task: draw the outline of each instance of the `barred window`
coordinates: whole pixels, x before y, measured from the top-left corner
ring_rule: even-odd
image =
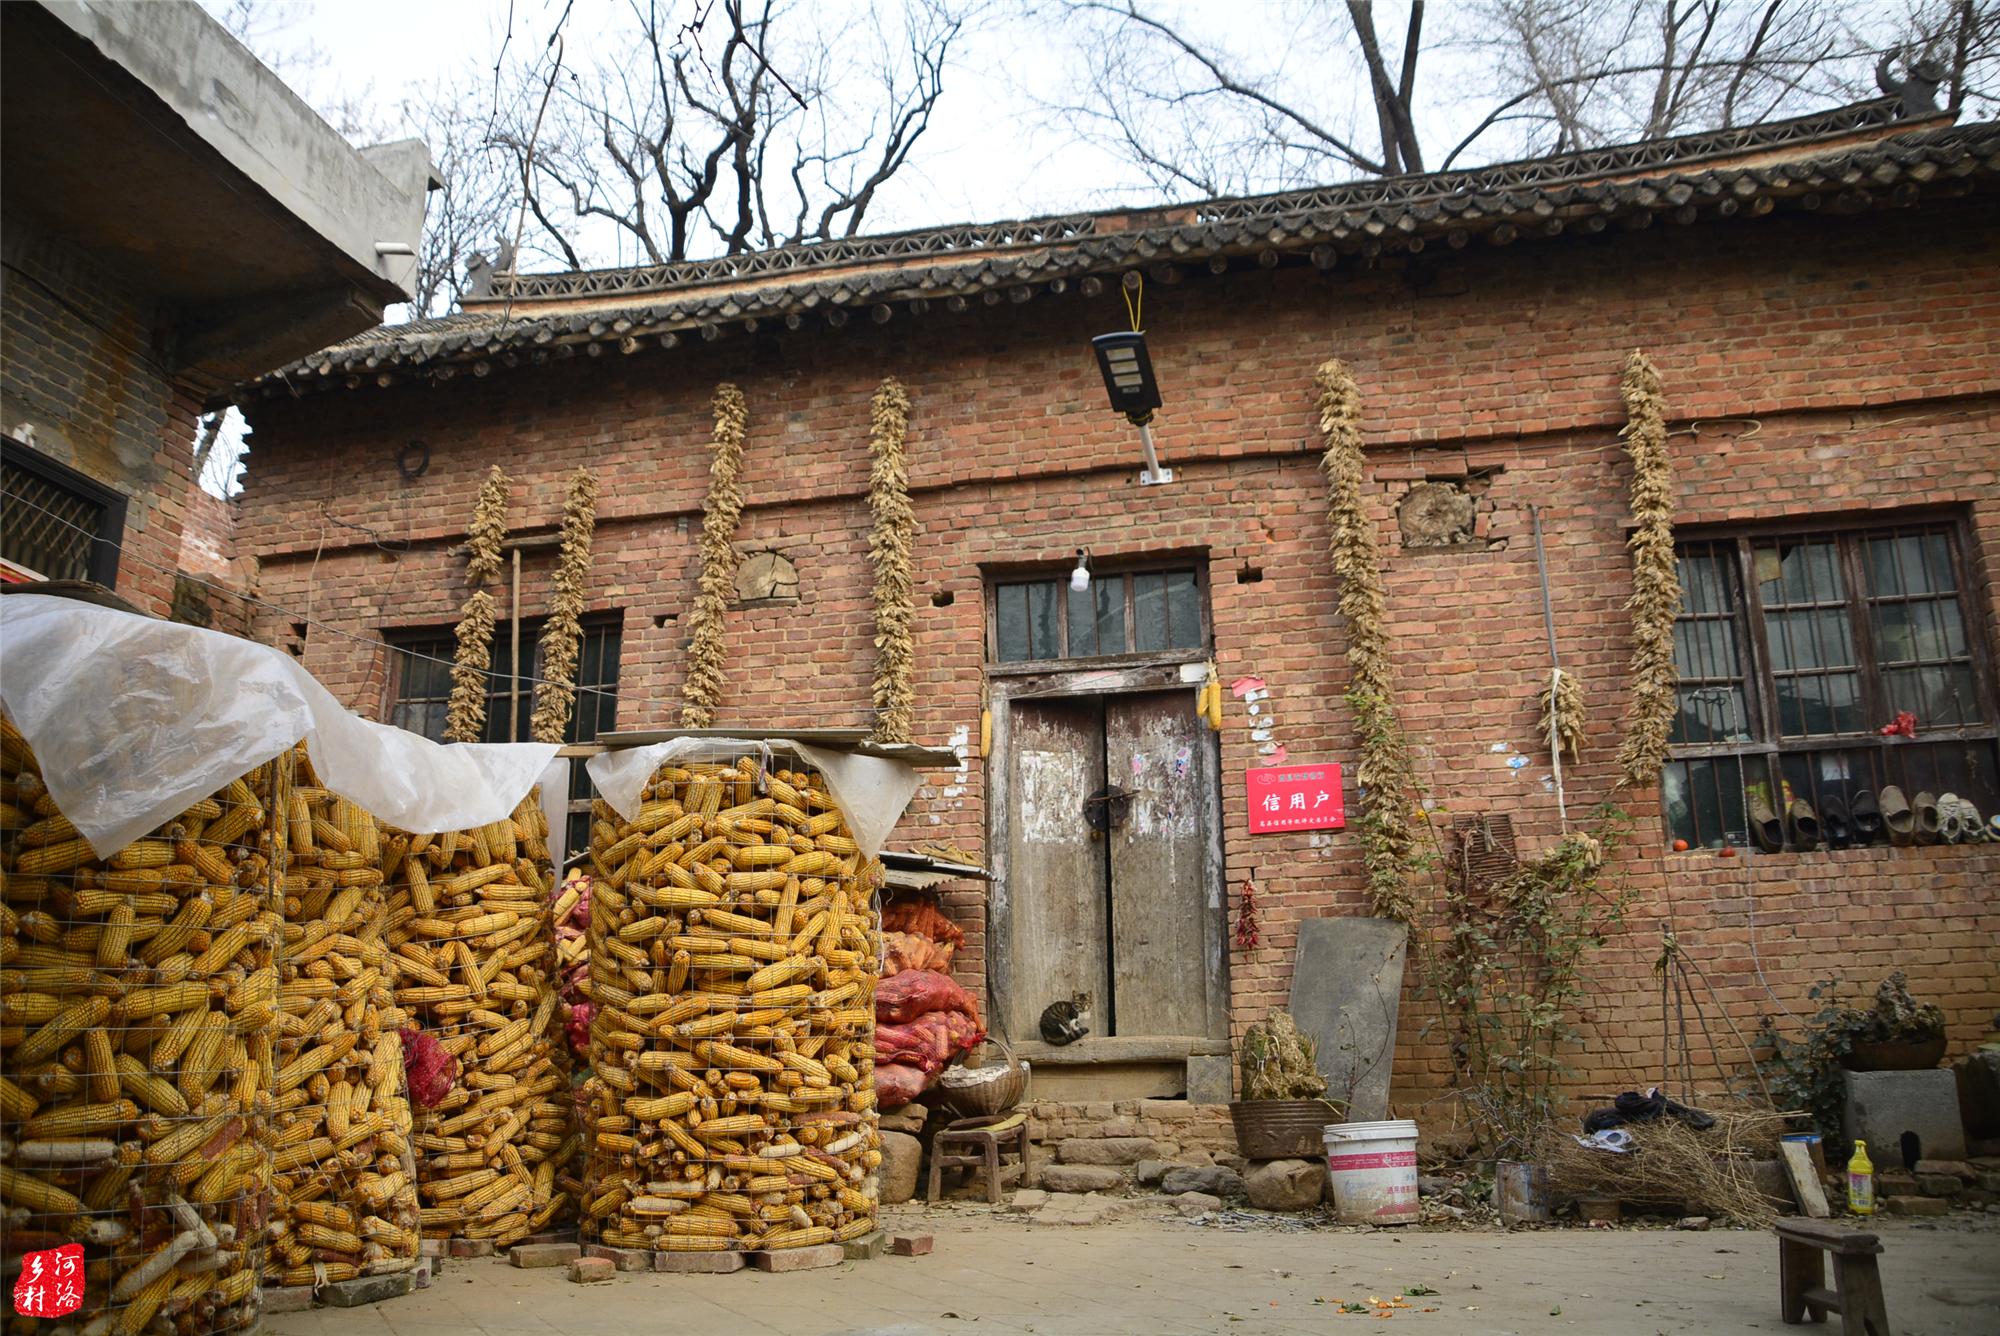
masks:
[[[1069,588],[1067,567],[1060,578],[995,580],[989,591],[991,653],[995,662],[1010,663],[1106,658],[1202,649],[1209,643],[1206,572],[1198,567],[1095,570],[1088,588],[1080,592]]]
[[[22,576],[54,580],[90,580],[108,587],[115,586],[126,512],[126,499],[109,488],[33,450],[10,435],[0,434],[0,556]]]
[[[1959,524],[1937,521],[1864,528],[1745,531],[1683,542],[1677,547],[1683,599],[1675,630],[1680,702],[1661,790],[1669,836],[1695,847],[1749,846],[1807,849],[1821,843],[1890,843],[1900,824],[1877,817],[1883,790],[1892,786],[1914,805],[1922,794],[1968,802],[1984,822],[2000,808],[2000,760],[1993,679],[1968,589]],[[1905,714],[1908,732],[1893,730]]]
[[[443,739],[452,687],[451,664],[457,648],[452,630],[427,629],[387,631],[385,638],[396,654],[389,722],[437,741]],[[564,741],[572,743],[587,742],[616,727],[622,613],[612,612],[583,618],[578,653],[576,697]],[[543,674],[540,638],[546,619],[523,620],[521,640],[528,670],[520,677],[510,725],[509,701],[516,683],[512,658],[511,622],[496,625],[487,685],[487,712],[481,742],[529,741],[535,688],[533,680]],[[572,765],[567,849],[572,853],[588,847],[592,790],[582,765]]]

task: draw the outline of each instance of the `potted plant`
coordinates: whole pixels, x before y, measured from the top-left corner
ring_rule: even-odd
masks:
[[[1778,1106],[1806,1110],[1836,1152],[1844,1099],[1844,1071],[1922,1070],[1934,1067],[1945,1052],[1944,1018],[1938,1006],[1918,1003],[1909,993],[1905,976],[1898,970],[1879,984],[1872,1007],[1846,1007],[1833,998],[1839,981],[1829,978],[1813,985],[1807,996],[1822,1003],[1797,1039],[1781,1036],[1768,1016],[1755,1041],[1773,1052],[1761,1065]]]
[[[1316,1071],[1316,1044],[1299,1030],[1289,1013],[1281,1011],[1248,1028],[1239,1049],[1239,1080],[1243,1098],[1231,1103],[1231,1115],[1242,1155],[1251,1160],[1317,1158],[1323,1153],[1322,1132],[1327,1124],[1342,1121],[1345,1106],[1325,1098],[1327,1083]]]

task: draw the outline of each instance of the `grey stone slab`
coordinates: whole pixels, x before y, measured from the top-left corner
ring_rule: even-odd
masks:
[[[1097,1191],[1115,1191],[1124,1184],[1124,1176],[1116,1168],[1094,1165],[1061,1164],[1048,1166],[1041,1171],[1039,1181],[1042,1188],[1051,1192],[1082,1193]]]
[[[1193,1105],[1212,1104],[1227,1104],[1233,1096],[1232,1075],[1232,1059],[1225,1055],[1190,1055],[1186,1061],[1186,1102]]]
[[[298,1286],[264,1288],[261,1292],[261,1311],[267,1315],[294,1313],[310,1310],[314,1305],[313,1292],[311,1286],[302,1285]]]
[[[1222,1197],[1243,1195],[1244,1183],[1240,1175],[1223,1165],[1207,1166],[1177,1166],[1166,1173],[1161,1181],[1161,1191],[1169,1195],[1196,1192]]]
[[[415,1277],[407,1272],[386,1275],[367,1276],[326,1285],[319,1290],[319,1298],[332,1307],[356,1307],[410,1294],[415,1290]]]
[[[1348,1103],[1347,1121],[1378,1121],[1386,1118],[1407,939],[1405,926],[1388,918],[1343,917],[1307,919],[1299,925],[1289,1009],[1299,1028],[1317,1042],[1317,1070],[1328,1082],[1327,1098]]]
[[[1848,1138],[1866,1140],[1877,1168],[1897,1168],[1905,1163],[1904,1135],[1913,1136],[1918,1160],[1965,1160],[1966,1142],[1959,1109],[1957,1083],[1950,1070],[1847,1073],[1843,1125]]]

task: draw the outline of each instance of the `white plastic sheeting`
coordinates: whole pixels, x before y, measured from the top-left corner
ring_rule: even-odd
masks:
[[[730,761],[747,753],[758,753],[768,768],[774,750],[789,750],[822,774],[863,856],[875,858],[921,782],[916,769],[905,762],[828,750],[792,740],[687,737],[591,756],[585,767],[600,796],[628,822],[638,814],[645,785],[660,765],[695,761]]]
[[[100,856],[106,858],[198,800],[305,739],[321,782],[388,824],[420,834],[469,828],[508,817],[556,754],[554,744],[438,744],[404,730],[362,719],[348,711],[289,654],[233,636],[52,596],[14,593],[0,599],[0,702],[37,754],[51,798]]]

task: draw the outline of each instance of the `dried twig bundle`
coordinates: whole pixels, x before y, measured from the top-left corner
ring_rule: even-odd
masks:
[[[1676,1212],[1684,1208],[1762,1228],[1777,1218],[1776,1205],[1758,1188],[1752,1162],[1775,1159],[1788,1118],[1780,1113],[1716,1111],[1716,1127],[1700,1132],[1672,1118],[1627,1126],[1634,1149],[1623,1155],[1585,1147],[1567,1132],[1553,1131],[1546,1137],[1539,1156],[1548,1169],[1552,1188],[1563,1195],[1612,1197],[1635,1206]]]
[[[874,522],[869,547],[875,573],[874,595],[877,661],[872,700],[878,713],[874,740],[887,743],[912,741],[914,697],[914,585],[911,561],[917,519],[909,498],[905,447],[910,401],[902,385],[892,377],[884,380],[872,400],[870,446],[872,462],[869,499]]]
[[[1328,360],[1316,371],[1320,425],[1325,445],[1322,466],[1328,478],[1332,565],[1341,583],[1339,609],[1347,624],[1350,683],[1346,698],[1361,736],[1357,779],[1365,791],[1361,818],[1365,866],[1374,913],[1408,922],[1415,912],[1409,876],[1413,839],[1406,807],[1413,778],[1393,699],[1385,604],[1375,532],[1363,502],[1364,459],[1359,426],[1359,390],[1342,361]]]
[[[1580,752],[1585,730],[1585,714],[1581,688],[1575,675],[1557,669],[1552,671],[1550,682],[1539,693],[1539,737],[1544,740],[1554,737],[1557,748],[1573,762],[1580,761]]]
[[[1634,471],[1630,497],[1635,530],[1628,544],[1632,554],[1635,589],[1627,605],[1632,615],[1634,644],[1631,665],[1632,696],[1619,756],[1624,782],[1638,786],[1655,783],[1666,760],[1669,734],[1678,706],[1673,631],[1682,596],[1678,580],[1673,531],[1674,496],[1666,441],[1664,401],[1660,379],[1650,360],[1636,349],[1629,357],[1620,387],[1629,418],[1623,432]]]
[[[713,399],[715,422],[709,492],[705,499],[700,551],[699,589],[690,616],[691,641],[688,672],[683,689],[683,727],[710,727],[725,684],[725,616],[734,591],[737,560],[733,544],[743,502],[738,482],[747,423],[747,407],[741,389],[727,382],[718,386]]]
[[[531,724],[531,737],[540,743],[563,743],[574,706],[581,617],[585,607],[585,583],[590,564],[597,495],[595,478],[585,469],[579,468],[571,479],[565,499],[560,553],[554,577],[550,616],[541,634],[542,672]]]
[[[610,1246],[657,1251],[776,1249],[844,1241],[876,1230],[880,1144],[874,1084],[874,998],[882,948],[874,897],[881,865],[863,859],[830,795],[811,772],[761,769],[756,756],[727,763],[668,765],[656,771],[634,821],[598,803],[592,838],[591,967],[593,1076],[588,1083],[586,1237]]]

